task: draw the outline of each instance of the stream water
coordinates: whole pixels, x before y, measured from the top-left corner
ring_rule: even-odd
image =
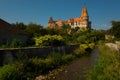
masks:
[[[59,72],[55,77],[54,79],[49,79],[52,80],[86,80],[86,76],[85,75],[87,70],[92,68],[96,61],[98,60],[99,56],[99,50],[97,46],[96,46],[92,53],[89,55],[81,57],[78,59],[74,61],[68,65],[64,67],[64,71]]]

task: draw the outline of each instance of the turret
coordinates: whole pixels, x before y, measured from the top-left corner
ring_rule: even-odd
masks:
[[[54,21],[52,17],[51,16],[48,23],[54,23]]]
[[[88,22],[89,18],[86,6],[84,6],[82,10],[82,12],[81,17],[84,19],[82,20],[87,20]]]
[[[56,23],[55,25],[55,22],[52,17],[50,17],[48,23],[48,27],[51,28],[55,27]]]

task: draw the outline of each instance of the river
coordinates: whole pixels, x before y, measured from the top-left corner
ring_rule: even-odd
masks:
[[[51,79],[49,80],[86,80],[86,76],[85,75],[87,70],[92,68],[96,61],[98,60],[99,56],[99,50],[97,46],[96,46],[92,53],[89,55],[81,57],[80,58],[75,60],[66,66],[65,66],[63,71],[60,72]]]

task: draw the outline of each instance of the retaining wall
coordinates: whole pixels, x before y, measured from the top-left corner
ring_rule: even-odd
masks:
[[[44,58],[51,54],[53,52],[57,52],[61,54],[66,54],[64,53],[68,54],[72,52],[77,48],[79,47],[79,44],[75,45],[70,45],[55,47],[45,47],[41,48],[37,47],[27,48],[14,48],[4,49],[0,49],[0,63],[1,67],[3,64],[7,64],[12,62],[17,59],[18,54],[21,55],[19,54],[24,54],[25,55],[29,58],[34,58],[35,57],[40,58]]]

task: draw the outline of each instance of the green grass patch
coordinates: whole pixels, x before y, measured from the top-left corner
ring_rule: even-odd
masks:
[[[120,80],[120,54],[116,51],[112,50],[107,47],[103,45],[101,45],[99,46],[100,52],[100,57],[97,63],[95,64],[93,69],[89,71],[91,72],[88,73],[88,80]]]

